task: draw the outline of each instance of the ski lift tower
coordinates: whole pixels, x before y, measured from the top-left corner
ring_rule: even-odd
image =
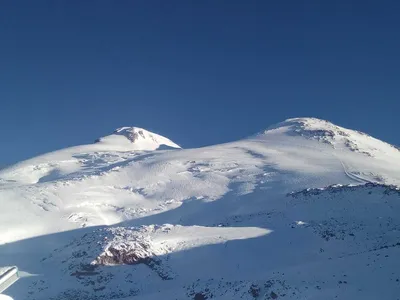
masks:
[[[18,268],[14,266],[10,267],[0,267],[0,295],[0,300],[12,299],[11,297],[4,295],[1,294],[1,293],[18,280],[19,278]]]

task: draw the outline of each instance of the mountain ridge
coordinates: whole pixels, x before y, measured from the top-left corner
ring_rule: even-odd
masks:
[[[156,150],[161,140],[152,141],[145,151],[130,148],[132,142],[147,140],[147,130],[128,127],[121,128],[118,135],[94,144],[68,148],[25,161],[0,171],[0,265],[18,265],[22,271],[42,276],[25,278],[8,291],[17,299],[91,299],[205,299],[330,299],[336,296],[342,299],[389,297],[400,291],[396,278],[399,264],[395,258],[400,254],[399,216],[400,153],[388,144],[322,120],[307,118],[298,118],[279,123],[262,133],[238,141],[195,149]]]

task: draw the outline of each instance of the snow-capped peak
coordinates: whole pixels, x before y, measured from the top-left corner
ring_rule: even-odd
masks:
[[[117,129],[110,135],[101,138],[95,141],[98,143],[105,144],[119,144],[127,146],[131,150],[154,150],[166,147],[167,148],[179,148],[181,147],[167,138],[138,127],[122,127]]]
[[[267,128],[267,130],[263,132],[266,133],[277,130],[285,131],[291,134],[298,135],[302,135],[306,132],[313,131],[315,135],[324,135],[325,132],[329,135],[328,131],[333,131],[332,133],[344,134],[341,132],[342,127],[337,126],[332,123],[328,121],[316,118],[308,117],[304,117],[300,118],[291,118],[284,121],[271,126]]]
[[[328,121],[316,118],[292,118],[271,126],[260,134],[267,136],[279,134],[283,134],[286,136],[300,136],[307,139],[319,141],[329,145],[336,149],[347,149],[355,152],[359,152],[370,156],[374,156],[379,153],[386,154],[400,151],[396,147],[372,137],[365,133],[359,131],[347,129],[336,125]]]
[[[286,135],[297,136],[302,136],[311,139],[319,140],[324,142],[328,142],[329,138],[332,138],[336,136],[341,136],[348,137],[352,133],[356,133],[366,135],[362,133],[340,127],[328,121],[320,119],[314,118],[291,118],[284,121],[271,126],[266,129],[262,134],[286,133]]]

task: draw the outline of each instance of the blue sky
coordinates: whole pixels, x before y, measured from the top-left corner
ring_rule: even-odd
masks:
[[[399,146],[400,72],[400,3],[396,1],[121,1],[10,1],[0,3],[0,166],[53,150],[79,144],[89,143],[121,126],[139,126],[161,134],[188,148],[235,140],[247,136],[289,117],[312,116],[326,119],[343,126],[360,130]]]

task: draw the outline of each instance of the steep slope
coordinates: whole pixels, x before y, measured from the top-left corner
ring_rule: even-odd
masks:
[[[196,149],[183,150],[170,140],[137,128],[123,128],[91,145],[73,147],[37,157],[0,171],[0,231],[0,265],[18,265],[22,270],[43,276],[26,278],[9,290],[11,294],[22,299],[117,299],[127,297],[149,299],[199,299],[213,298],[228,299],[274,299],[281,297],[288,299],[354,298],[377,299],[378,294],[372,290],[372,280],[380,289],[380,295],[389,299],[399,291],[397,267],[399,218],[400,152],[397,148],[366,135],[313,118],[296,118],[280,123],[257,135],[236,142]],[[159,150],[161,145],[167,146],[169,150]],[[379,268],[384,262],[388,267]]]

